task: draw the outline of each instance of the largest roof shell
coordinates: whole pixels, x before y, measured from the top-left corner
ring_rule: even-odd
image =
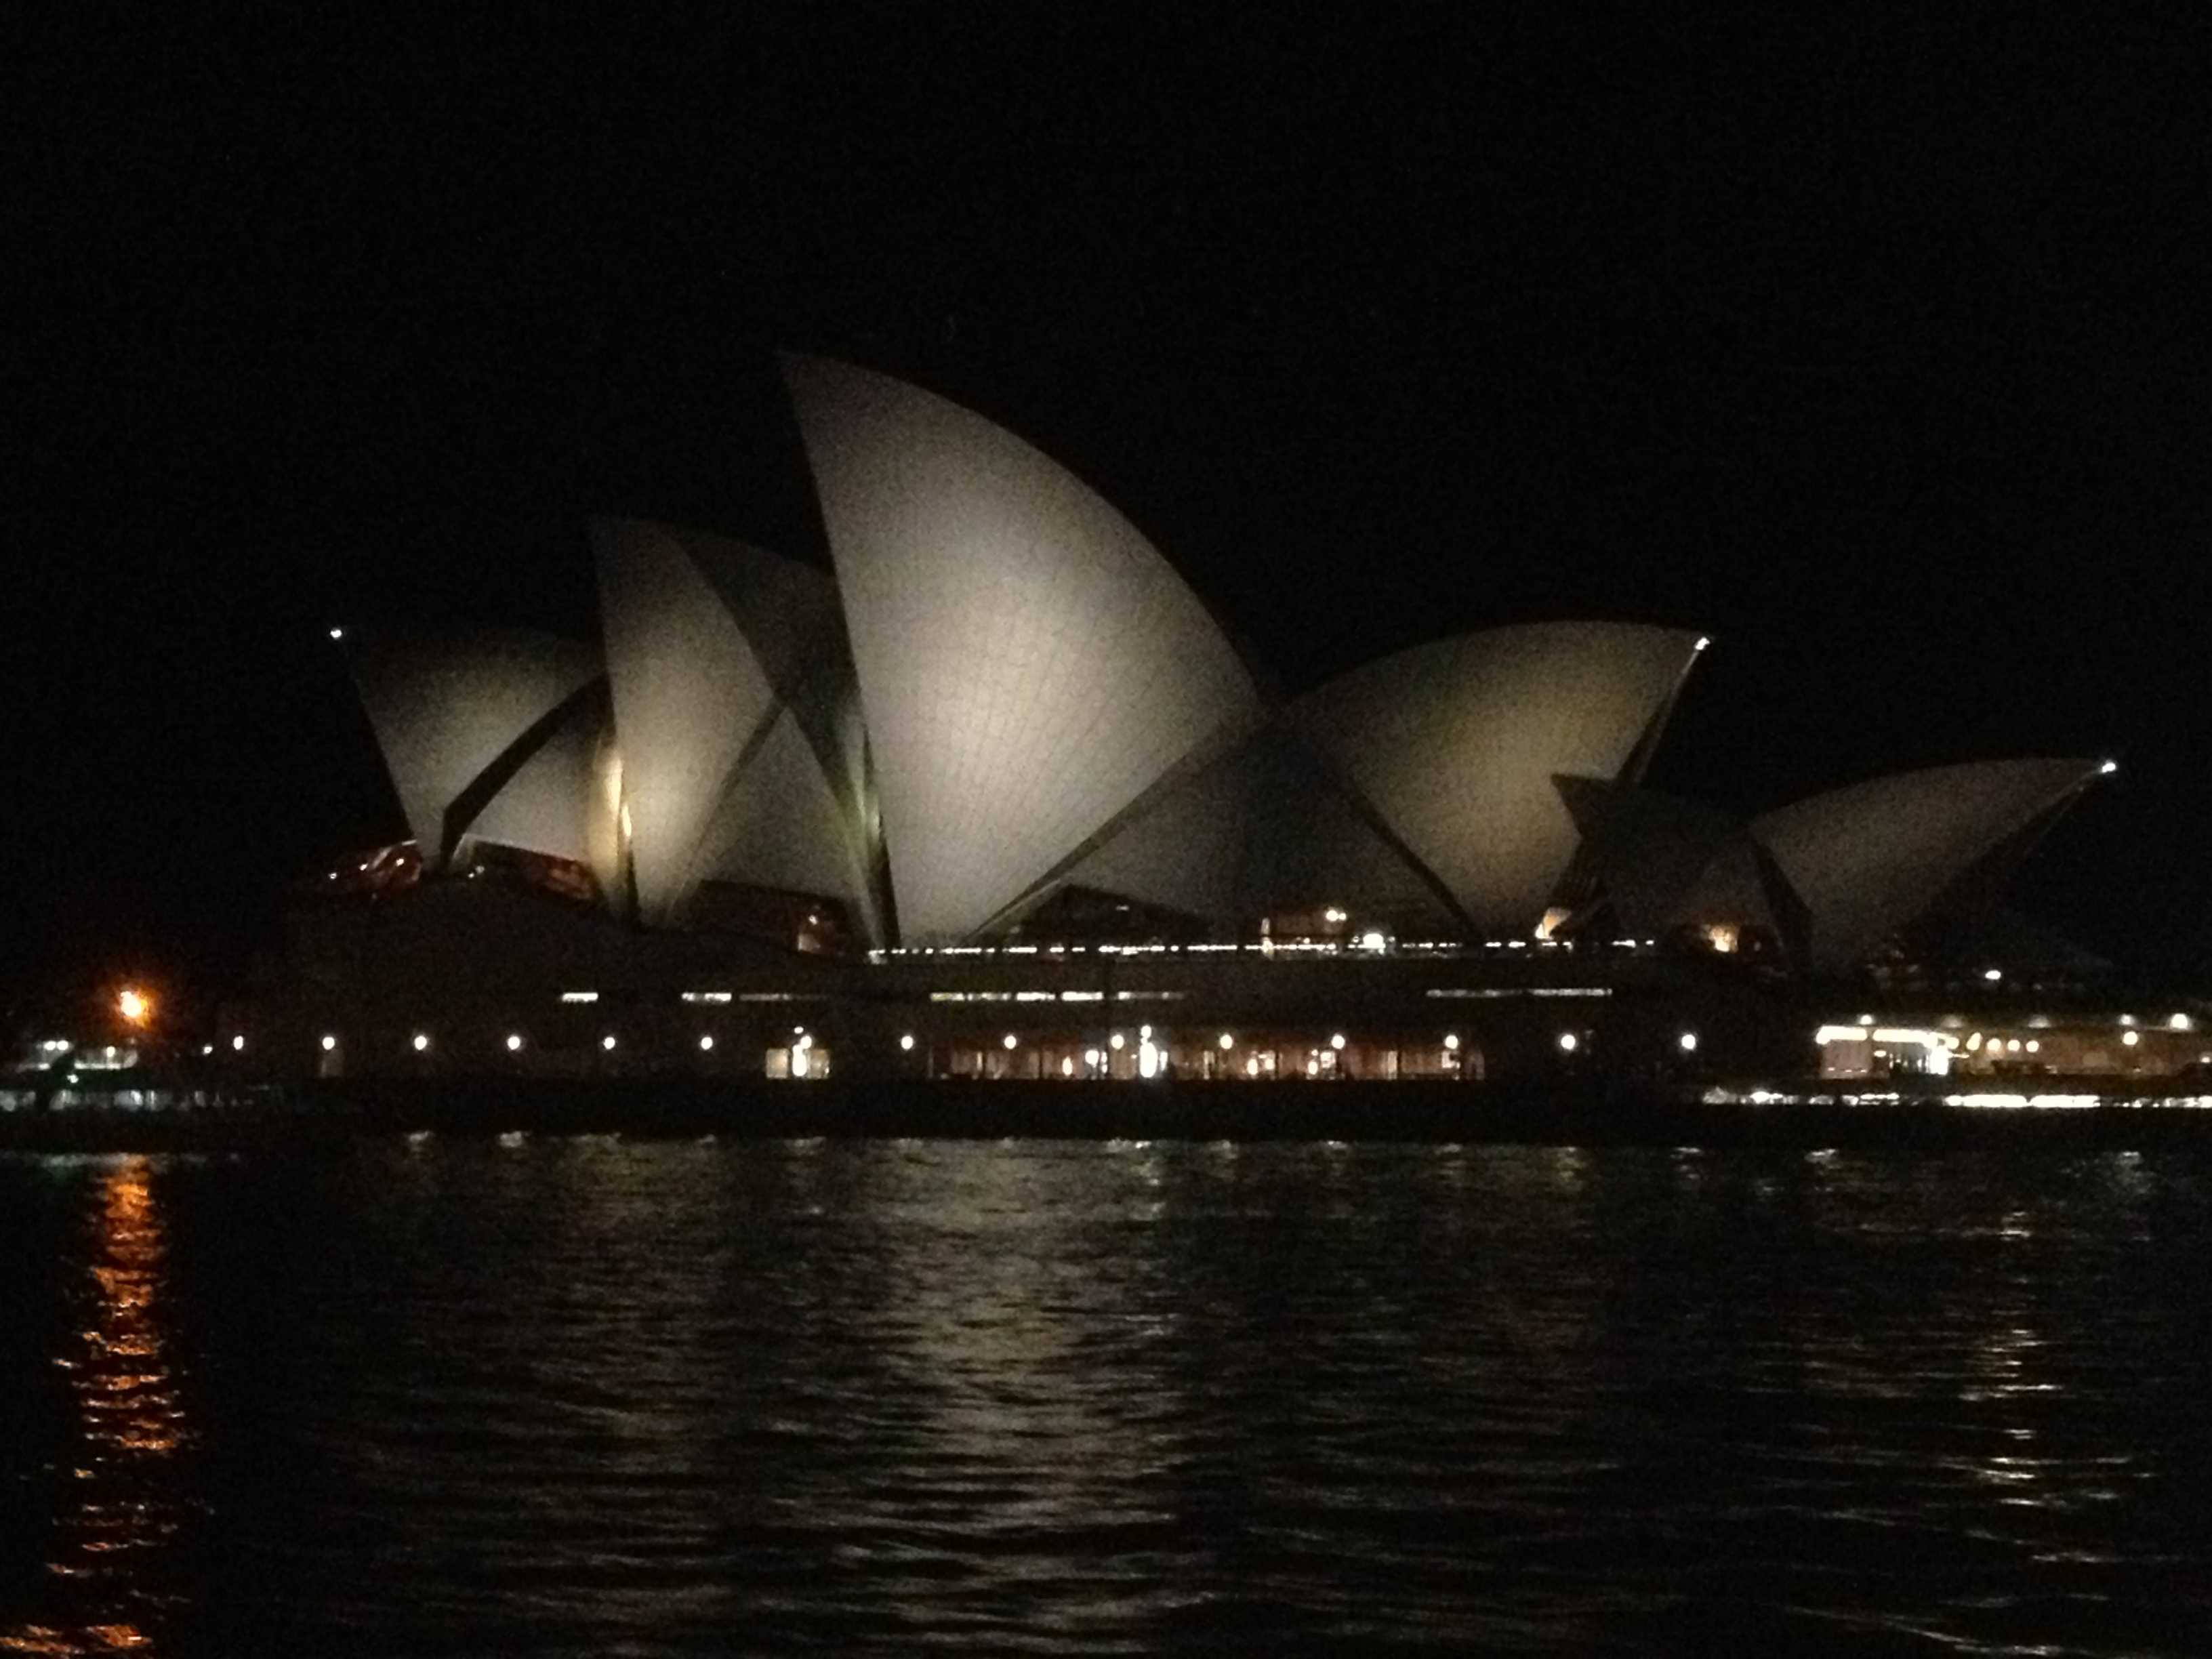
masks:
[[[836,569],[866,721],[902,933],[911,943],[969,938],[1054,876],[1182,764],[1256,719],[1260,700],[1248,672],[1196,598],[1146,539],[1095,493],[1019,439],[943,398],[878,374],[824,360],[792,356],[784,363]]]

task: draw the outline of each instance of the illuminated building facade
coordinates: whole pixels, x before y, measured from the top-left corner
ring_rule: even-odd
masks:
[[[665,1069],[817,1077],[839,1070],[985,1076],[1480,1077],[1521,1064],[1709,1064],[1728,1028],[1750,1033],[1775,977],[1844,975],[1991,886],[2002,866],[2098,774],[2096,763],[2020,760],[1876,780],[1748,820],[1646,790],[1644,776],[1704,637],[1632,623],[1561,622],[1481,630],[1398,653],[1292,698],[1273,698],[1168,561],[1108,502],[1022,441],[933,394],[848,364],[793,357],[783,365],[829,542],[826,567],[697,531],[623,520],[592,526],[604,636],[596,647],[507,632],[344,640],[412,838],[332,872],[299,915],[288,988],[236,1038],[325,1073],[485,1066],[528,1073]]]

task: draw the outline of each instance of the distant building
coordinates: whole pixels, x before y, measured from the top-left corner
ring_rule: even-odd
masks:
[[[1747,821],[1641,787],[1676,696],[1708,641],[1694,634],[1623,623],[1568,622],[1492,629],[1407,650],[1288,700],[1275,698],[1164,556],[1097,495],[1018,438],[933,394],[853,366],[796,356],[784,365],[829,538],[829,569],[702,532],[623,520],[592,526],[605,636],[593,647],[511,631],[349,633],[344,647],[412,836],[332,872],[297,909],[287,973],[227,1039],[275,1069],[699,1069],[815,1075],[836,1067],[1029,1075],[1480,1075],[1502,1064],[1676,1066],[1729,1052],[1762,1062],[1774,1043],[1771,986],[1920,961],[1936,932],[1985,916],[2006,865],[2099,774],[2095,761],[2011,760],[1872,781]]]

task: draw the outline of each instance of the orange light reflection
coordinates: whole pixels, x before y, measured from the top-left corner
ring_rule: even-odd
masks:
[[[61,1547],[47,1569],[53,1580],[72,1586],[67,1595],[79,1617],[59,1623],[34,1622],[0,1630],[0,1653],[75,1656],[151,1651],[155,1644],[142,1614],[161,1601],[146,1569],[178,1529],[178,1506],[166,1467],[189,1439],[183,1407],[167,1359],[157,1301],[166,1246],[144,1158],[131,1157],[111,1166],[102,1177],[91,1322],[54,1363],[69,1378],[84,1436],[84,1462],[72,1471],[84,1492],[59,1529]]]

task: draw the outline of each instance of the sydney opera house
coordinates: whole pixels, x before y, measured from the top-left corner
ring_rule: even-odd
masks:
[[[509,631],[346,630],[341,646],[395,786],[410,838],[347,861],[295,908],[283,986],[220,1041],[271,1067],[337,1074],[441,1071],[1216,1078],[1492,1076],[1540,1066],[1803,1063],[1806,1009],[1820,988],[1980,966],[2005,930],[1996,889],[2021,852],[2100,773],[2096,760],[2010,759],[1875,779],[1752,817],[1646,789],[1644,778],[1705,638],[1657,627],[1577,620],[1480,630],[1409,649],[1285,696],[1139,532],[1071,473],[992,422],[927,392],[845,363],[793,356],[782,366],[828,540],[826,566],[695,530],[625,520],[592,525],[603,637],[590,644]]]

